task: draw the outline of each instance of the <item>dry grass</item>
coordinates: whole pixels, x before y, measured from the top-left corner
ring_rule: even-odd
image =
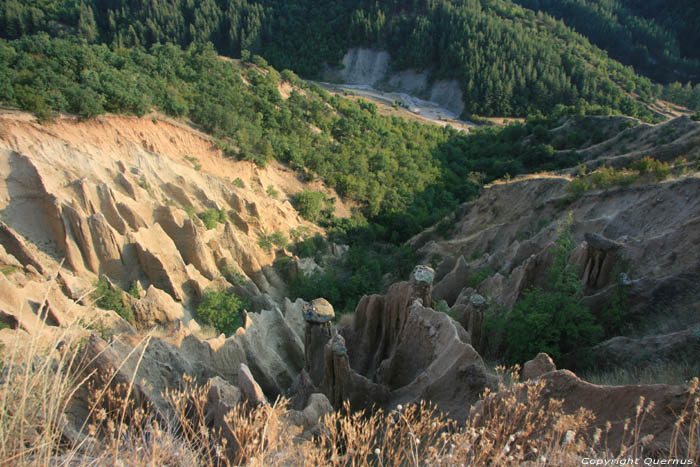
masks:
[[[608,447],[605,430],[592,430],[592,414],[582,409],[573,414],[564,414],[561,401],[547,398],[542,382],[519,382],[516,374],[502,378],[497,391],[488,391],[473,410],[471,419],[464,425],[457,424],[426,403],[367,413],[353,412],[349,406],[323,417],[313,438],[301,437],[301,428],[289,423],[288,401],[280,399],[272,405],[255,407],[239,404],[216,425],[207,410],[208,384],[199,387],[193,379],[185,378],[185,385],[165,393],[173,417],[156,417],[147,405],[137,406],[132,397],[133,381],[115,386],[108,375],[102,380],[87,377],[79,381],[72,377],[80,353],[81,333],[74,329],[53,328],[52,338],[23,338],[18,331],[18,342],[4,351],[0,387],[0,465],[144,465],[193,466],[245,465],[252,466],[291,465],[361,466],[550,465],[581,465],[582,458],[623,458],[643,455],[650,438],[644,431],[644,419],[651,406],[640,400],[636,418],[628,421],[622,445]],[[668,451],[670,457],[700,461],[700,402],[697,378],[690,382],[690,399],[678,418]],[[89,421],[70,432],[64,413],[73,394],[87,388]]]
[[[700,366],[696,363],[681,360],[662,364],[643,365],[627,368],[623,368],[619,367],[604,371],[592,371],[578,375],[583,379],[594,384],[615,386],[645,384],[659,384],[682,385],[687,384],[700,373]]]

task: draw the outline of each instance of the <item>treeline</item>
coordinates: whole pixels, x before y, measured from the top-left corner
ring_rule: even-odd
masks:
[[[564,21],[569,26],[585,36],[594,44],[606,50],[612,58],[634,67],[636,71],[663,83],[692,80],[696,82],[700,77],[700,6],[694,1],[664,1],[612,0],[513,0],[518,4],[536,11],[542,11]]]
[[[389,1],[269,0],[205,0],[198,2],[190,0],[6,0],[0,8],[0,34],[11,40],[42,30],[54,35],[76,35],[89,41],[109,44],[114,47],[129,47],[171,43],[186,47],[193,43],[212,42],[218,53],[235,58],[262,55],[277,69],[289,68],[307,77],[317,77],[326,64],[338,64],[348,47],[360,45],[387,48],[392,54],[396,68],[434,68],[434,77],[450,77],[460,80],[467,114],[524,116],[537,111],[548,113],[557,104],[574,105],[579,99],[646,120],[653,120],[653,115],[641,102],[630,97],[631,92],[648,101],[660,95],[660,88],[616,62],[552,17],[524,9],[509,0],[414,0],[410,2]]]
[[[684,86],[677,82],[674,82],[664,87],[662,97],[666,100],[686,107],[693,110],[700,110],[700,82],[693,87],[688,81]]]

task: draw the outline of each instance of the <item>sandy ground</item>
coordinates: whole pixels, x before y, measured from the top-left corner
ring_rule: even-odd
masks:
[[[458,115],[437,103],[424,100],[403,92],[388,92],[380,91],[368,85],[338,84],[323,82],[317,83],[332,93],[342,93],[351,98],[366,98],[383,106],[382,113],[395,115],[444,126],[448,125],[460,130],[468,131],[477,125],[471,122],[460,120]],[[401,106],[394,107],[395,102]],[[388,109],[394,109],[393,113]]]

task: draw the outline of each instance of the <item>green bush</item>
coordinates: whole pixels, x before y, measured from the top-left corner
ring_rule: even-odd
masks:
[[[115,311],[118,315],[127,321],[133,322],[134,318],[133,309],[129,306],[124,304],[122,296],[123,292],[120,288],[112,288],[107,280],[103,278],[94,283],[95,289],[92,294],[92,296],[95,301],[95,305],[102,309]]]
[[[642,176],[650,172],[660,182],[669,176],[671,168],[669,164],[649,157],[645,157],[633,163],[632,168],[638,171]]]
[[[270,235],[264,234],[262,234],[258,236],[258,242],[257,242],[259,247],[269,253],[271,252],[272,246],[273,244]]]
[[[133,297],[137,299],[141,298],[140,297],[138,283],[138,281],[133,281],[127,293]]]
[[[492,314],[487,319],[487,328],[491,331],[501,331],[503,335],[501,344],[504,358],[510,363],[523,362],[534,357],[538,352],[547,352],[555,361],[568,354],[576,352],[596,344],[603,336],[603,330],[596,322],[583,300],[582,283],[568,257],[575,245],[571,229],[571,216],[568,221],[560,224],[559,235],[554,252],[555,259],[553,265],[548,269],[546,286],[542,288],[537,287],[525,292],[523,296],[514,306],[510,315]]]
[[[208,230],[215,228],[219,223],[225,223],[227,220],[227,216],[226,211],[222,209],[218,210],[212,208],[202,212],[198,213],[197,215],[203,222]]]
[[[188,217],[192,219],[195,216],[196,212],[194,206],[190,205],[188,205],[183,208],[186,213],[187,213]]]
[[[448,305],[446,301],[444,300],[439,300],[435,303],[434,307],[435,311],[443,313],[450,315],[450,310]]]
[[[271,198],[276,199],[277,199],[279,195],[279,191],[275,189],[276,188],[272,185],[269,185],[266,190],[267,195]]]
[[[582,195],[584,192],[599,189],[606,189],[615,186],[629,186],[639,179],[640,174],[637,170],[617,169],[613,167],[603,167],[583,177],[577,178],[568,185],[567,191],[575,197]]]
[[[490,277],[496,273],[490,268],[486,267],[480,271],[472,274],[467,278],[467,286],[469,287],[476,288],[482,282],[489,277]]]
[[[226,280],[233,285],[236,286],[244,285],[247,280],[245,275],[237,271],[234,267],[230,265],[225,265],[220,271]]]
[[[312,237],[305,239],[296,243],[292,248],[293,253],[302,258],[314,258],[318,261],[328,250],[328,241],[319,233],[318,233]]]
[[[280,248],[285,248],[288,244],[288,239],[284,234],[284,233],[278,230],[277,230],[270,235],[270,241],[276,246]]]
[[[243,309],[243,301],[235,295],[217,291],[207,290],[197,308],[197,315],[202,322],[212,325],[220,332],[228,336],[235,332],[237,328],[241,326],[242,322],[241,310]]]
[[[301,217],[312,222],[317,222],[321,220],[321,214],[324,207],[325,197],[323,193],[315,191],[305,190],[300,193],[295,194],[293,197],[293,201],[294,205]]]
[[[237,178],[233,180],[232,184],[237,187],[240,188],[244,188],[245,186],[245,185],[242,179],[237,177]]]

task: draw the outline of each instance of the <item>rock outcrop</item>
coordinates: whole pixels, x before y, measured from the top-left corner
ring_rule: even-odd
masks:
[[[443,258],[436,268],[436,283],[433,288],[433,298],[447,300],[453,315],[471,333],[473,345],[479,347],[474,325],[480,318],[462,298],[473,292],[488,298],[488,308],[509,311],[528,289],[544,286],[553,258],[552,249],[559,235],[557,225],[569,217],[574,221],[571,226],[576,248],[568,257],[583,283],[584,299],[594,316],[601,316],[612,307],[624,308],[624,320],[628,334],[660,342],[669,333],[688,333],[700,323],[700,229],[700,197],[700,178],[696,173],[675,177],[660,183],[650,177],[630,186],[591,190],[578,197],[569,192],[571,181],[568,176],[547,174],[527,177],[485,187],[479,198],[458,207],[453,236],[441,240],[433,228],[419,234],[409,242],[419,251],[419,261],[428,262]],[[700,142],[700,125],[673,121],[662,125],[639,130],[651,152],[653,145],[648,139],[666,126],[674,127],[683,143]],[[607,348],[614,348],[621,340],[597,347],[592,357],[596,362],[613,361]],[[624,159],[627,164],[645,155],[665,159],[665,151],[653,155],[648,152],[625,154]],[[614,165],[618,160],[600,153],[603,162]]]
[[[411,281],[394,284],[385,296],[375,295],[363,298],[358,305],[352,325],[336,333],[333,328],[320,333],[318,324],[307,323],[307,341],[313,344],[307,347],[307,366],[310,375],[306,381],[297,383],[297,387],[306,387],[305,392],[315,392],[308,385],[319,387],[336,409],[348,400],[353,408],[390,407],[420,400],[429,400],[458,420],[464,420],[471,406],[490,383],[483,361],[468,342],[468,335],[460,325],[445,314],[435,311],[423,305],[432,301],[430,294],[434,272],[429,268],[420,265],[412,274]]]
[[[5,131],[0,139],[0,166],[7,169],[7,176],[0,183],[0,212],[0,245],[22,266],[47,277],[61,266],[82,282],[92,284],[98,277],[106,277],[125,290],[137,280],[146,290],[152,286],[168,295],[184,309],[180,312],[163,298],[151,293],[136,313],[141,328],[190,318],[204,290],[210,288],[234,292],[252,301],[255,312],[282,304],[287,289],[272,265],[275,255],[258,246],[259,235],[279,230],[284,233],[302,226],[312,234],[320,229],[302,219],[284,196],[305,190],[307,185],[290,176],[282,166],[274,163],[263,170],[248,162],[235,162],[225,158],[206,135],[165,119],[109,116],[83,122],[64,117],[44,125],[35,124],[20,114],[0,114],[0,123]],[[216,209],[223,224],[208,230],[197,214]],[[283,195],[278,200],[260,193],[259,188],[273,184]],[[343,216],[350,213],[339,200],[335,211]],[[198,171],[182,154],[198,159]],[[332,193],[317,182],[312,189]]]
[[[541,352],[532,360],[528,361],[523,365],[522,374],[522,380],[530,380],[538,378],[545,374],[556,370],[556,366],[551,358],[548,354]]]
[[[641,433],[654,436],[649,444],[645,446],[645,451],[652,456],[663,456],[667,451],[679,416],[683,411],[690,397],[687,387],[666,385],[599,386],[585,382],[568,370],[557,370],[545,374],[540,377],[545,383],[544,393],[548,398],[564,400],[562,409],[567,413],[574,413],[581,408],[591,411],[596,418],[590,429],[600,428],[605,434],[607,445],[616,449],[630,436],[629,429],[626,425],[628,420],[633,424],[643,422]],[[610,423],[610,430],[605,426]]]

